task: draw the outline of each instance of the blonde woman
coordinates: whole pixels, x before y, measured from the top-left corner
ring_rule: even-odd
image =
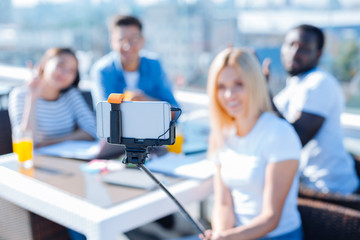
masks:
[[[209,152],[209,157],[215,161],[217,168],[214,178],[214,204],[212,220],[212,230],[207,230],[203,239],[237,239],[302,239],[301,219],[297,208],[298,178],[297,171],[301,145],[299,138],[291,125],[271,113],[271,106],[265,79],[258,61],[251,51],[245,49],[227,48],[217,55],[210,68],[208,83],[208,92],[210,99],[210,112],[211,130]]]

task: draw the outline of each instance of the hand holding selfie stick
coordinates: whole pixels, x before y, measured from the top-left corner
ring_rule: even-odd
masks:
[[[165,145],[173,145],[175,142],[175,123],[181,113],[181,108],[171,108],[170,111],[179,111],[180,113],[175,120],[170,121],[169,128],[162,134],[156,138],[146,138],[142,139],[136,138],[123,137],[122,120],[122,113],[120,105],[122,104],[124,98],[123,94],[111,94],[107,102],[111,104],[110,117],[110,133],[107,139],[108,142],[114,144],[121,144],[126,146],[126,156],[122,163],[127,164],[134,164],[145,173],[160,186],[163,191],[170,197],[179,208],[184,217],[193,224],[193,225],[199,232],[201,234],[205,236],[205,229],[196,219],[192,218],[186,210],[181,204],[168,190],[151,172],[149,169],[144,166],[147,157],[149,152],[149,147]],[[168,139],[164,137],[168,135]],[[100,111],[104,111],[101,108]]]

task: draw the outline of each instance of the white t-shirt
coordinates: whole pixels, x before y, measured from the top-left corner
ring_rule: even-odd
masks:
[[[139,71],[135,71],[129,72],[131,71],[125,71],[124,69],[123,73],[126,84],[126,91],[133,91],[138,90],[139,75]]]
[[[344,107],[344,98],[340,87],[336,79],[331,75],[319,69],[315,69],[302,76],[288,79],[286,87],[274,98],[274,102],[277,108],[291,124],[295,121],[299,112],[304,112],[311,113],[322,116],[325,120],[322,126],[314,138],[305,145],[302,151],[300,166],[300,179],[307,187],[324,192],[339,192],[345,194],[352,193],[358,188],[359,182],[355,171],[354,162],[343,146],[343,134],[341,126],[340,117]]]
[[[301,143],[293,127],[287,122],[270,113],[263,113],[251,131],[244,137],[237,136],[235,132],[230,134],[226,141],[224,147],[218,152],[218,160],[221,166],[221,175],[224,182],[229,188],[232,194],[234,205],[234,210],[236,217],[236,226],[245,225],[249,224],[251,220],[260,214],[262,210],[264,185],[265,183],[265,171],[268,163],[273,163],[288,160],[300,160]],[[266,236],[278,236],[292,231],[300,227],[301,221],[297,206],[298,187],[299,183],[298,175],[296,175],[284,205],[281,217],[277,228]]]

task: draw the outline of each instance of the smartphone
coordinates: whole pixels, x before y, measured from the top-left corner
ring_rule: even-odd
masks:
[[[169,139],[169,131],[167,132],[170,126],[171,118],[171,107],[169,103],[162,101],[125,101],[120,103],[121,119],[118,124],[121,124],[122,134],[121,138],[142,139]],[[99,138],[106,138],[110,137],[110,116],[111,104],[106,101],[97,102],[96,110],[97,128],[97,134]]]

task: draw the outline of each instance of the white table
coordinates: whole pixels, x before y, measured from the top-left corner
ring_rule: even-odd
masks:
[[[16,155],[12,154],[0,155],[0,197],[14,204],[67,227],[85,234],[88,240],[115,240],[119,234],[135,228],[177,211],[177,207],[161,189],[143,193],[138,196],[113,204],[111,199],[113,190],[102,185],[106,184],[99,180],[99,174],[79,174],[79,167],[83,162],[66,159],[44,158],[34,164],[45,169],[43,173],[35,168],[35,175],[40,176],[41,180],[24,175],[16,171],[17,161]],[[188,180],[178,181],[169,187],[170,192],[174,194],[182,204],[186,204],[204,199],[212,193],[212,179],[202,181],[196,180]],[[65,179],[76,179],[74,175],[79,175],[77,182],[81,182],[81,186],[69,191],[63,190],[61,183],[73,185]],[[46,166],[50,162],[58,168],[54,172],[46,171]],[[58,177],[59,186],[49,183]],[[84,189],[82,193],[78,195],[72,193],[80,189]],[[73,186],[66,186],[71,190]],[[70,167],[71,163],[76,165]]]

